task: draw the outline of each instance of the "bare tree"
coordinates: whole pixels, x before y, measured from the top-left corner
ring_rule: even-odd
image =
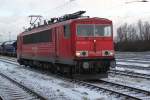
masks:
[[[122,42],[123,38],[123,34],[122,29],[120,26],[117,30],[117,40],[116,38],[117,42]]]
[[[126,51],[141,51],[150,50],[150,44],[149,46],[150,40],[150,23],[146,21],[147,22],[142,22],[140,19],[136,25],[134,24],[128,24],[126,23],[121,26],[118,27],[117,32],[117,41],[116,46],[117,50]]]
[[[141,20],[139,20],[137,25],[139,32],[139,38],[140,40],[144,40],[143,29],[143,24]]]
[[[144,33],[143,31],[144,38],[146,41],[150,40],[150,24],[147,22],[145,22],[144,25]]]

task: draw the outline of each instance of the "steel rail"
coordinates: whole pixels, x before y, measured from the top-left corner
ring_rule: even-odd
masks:
[[[116,96],[121,97],[125,98],[125,100],[129,99],[130,100],[142,100],[140,98],[133,96],[123,93],[113,90],[100,86],[87,82],[75,80],[72,82],[76,82],[75,83],[86,87],[97,91],[104,91],[108,93],[108,92],[113,95],[118,95]]]
[[[129,77],[140,78],[150,80],[150,75],[148,74],[140,73],[128,71],[115,70],[111,70],[107,73],[118,75],[129,76]]]
[[[27,87],[14,80],[6,75],[0,72],[0,76],[1,76],[7,79],[18,86],[19,87],[31,94],[35,97],[37,97],[37,99],[43,100],[47,100],[47,99],[34,91],[35,90],[30,89]]]
[[[117,64],[117,67],[124,68],[134,69],[145,70],[150,70],[150,67],[135,66],[134,64],[131,68],[131,65],[125,65]]]

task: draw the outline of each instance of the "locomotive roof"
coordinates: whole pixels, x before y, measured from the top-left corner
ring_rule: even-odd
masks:
[[[56,27],[62,25],[68,24],[74,22],[87,21],[98,20],[100,22],[107,23],[111,24],[113,22],[110,20],[105,18],[101,18],[96,17],[92,18],[81,18],[66,20],[67,21],[57,22],[52,24],[44,25],[38,26],[40,27],[33,28],[29,31],[26,31],[22,32],[22,35],[33,33],[34,33],[46,30],[50,29],[54,27]]]

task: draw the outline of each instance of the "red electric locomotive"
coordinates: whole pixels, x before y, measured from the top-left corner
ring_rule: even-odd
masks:
[[[95,78],[108,77],[107,72],[110,68],[115,66],[114,48],[113,41],[112,21],[102,18],[92,18],[80,16],[86,11],[80,11],[72,14],[68,14],[62,17],[58,18],[52,18],[50,21],[46,22],[46,20],[44,25],[39,25],[38,27],[30,28],[24,32],[17,36],[17,58],[19,63],[24,65],[35,66],[48,67],[51,71],[55,72],[59,72],[64,74],[68,74],[72,76],[73,77],[83,79],[91,79]]]

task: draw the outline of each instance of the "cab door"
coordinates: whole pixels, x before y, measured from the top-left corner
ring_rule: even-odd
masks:
[[[70,26],[68,25],[62,25],[64,26],[60,26],[56,28],[56,35],[55,39],[56,43],[56,49],[55,47],[56,53],[56,57],[61,60],[65,61],[69,59],[70,59],[71,53],[71,38],[70,34],[71,36],[70,30]]]
[[[63,43],[62,41],[63,45],[62,53],[65,59],[70,59],[71,57],[71,52],[72,54],[71,50],[72,52],[71,47],[71,28],[70,24],[67,24],[63,26],[63,38],[62,39]]]

